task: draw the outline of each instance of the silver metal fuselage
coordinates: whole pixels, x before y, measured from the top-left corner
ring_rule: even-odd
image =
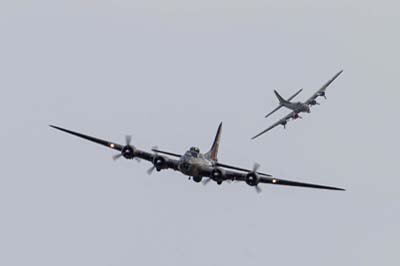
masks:
[[[208,159],[201,153],[193,153],[193,152],[189,150],[180,158],[178,167],[181,172],[186,175],[191,176],[202,176],[202,174],[206,169],[210,169],[214,164],[214,162]]]
[[[282,105],[291,110],[297,113],[302,113],[302,112],[306,113],[310,113],[310,108],[307,104],[300,102],[284,102],[286,103],[282,103]]]

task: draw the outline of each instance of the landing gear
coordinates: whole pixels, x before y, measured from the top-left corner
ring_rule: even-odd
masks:
[[[217,181],[217,184],[220,185],[222,184],[222,181]]]

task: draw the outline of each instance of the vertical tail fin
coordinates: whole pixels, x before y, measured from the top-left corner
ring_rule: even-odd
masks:
[[[283,103],[287,103],[287,99],[286,101],[275,89],[274,92],[280,103],[282,106]]]
[[[208,151],[205,155],[207,158],[208,159],[216,161],[218,160],[218,152],[220,141],[222,129],[222,121],[219,125],[214,141],[209,152]]]
[[[283,98],[275,89],[274,92],[279,101],[279,103],[278,107],[277,107],[265,116],[266,119],[268,117],[277,111],[282,107],[283,107],[285,103],[288,103],[288,101]],[[298,93],[293,96],[295,96],[299,93],[298,91]]]

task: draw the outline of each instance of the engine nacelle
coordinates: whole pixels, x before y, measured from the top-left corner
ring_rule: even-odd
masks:
[[[296,113],[293,113],[292,118],[294,119],[298,119],[300,117],[298,113],[294,112]]]
[[[160,156],[156,156],[153,160],[153,164],[155,167],[157,171],[159,171],[165,167],[166,159],[164,157]]]
[[[135,156],[135,149],[134,147],[130,145],[127,145],[123,147],[121,151],[122,156],[127,159],[133,159]]]
[[[325,91],[321,91],[323,92],[319,92],[318,95],[318,96],[323,97],[326,99],[327,98],[326,95]]]
[[[259,183],[259,176],[258,174],[254,172],[251,172],[246,175],[246,177],[245,182],[250,186],[257,186]]]
[[[225,171],[223,169],[219,168],[214,168],[211,173],[211,178],[218,183],[218,182],[221,183],[224,179]]]

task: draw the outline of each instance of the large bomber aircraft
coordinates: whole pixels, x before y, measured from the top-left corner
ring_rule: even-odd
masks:
[[[279,101],[279,106],[264,117],[266,118],[271,115],[280,109],[280,108],[285,107],[293,111],[263,131],[251,138],[254,139],[269,131],[279,125],[281,125],[286,129],[287,122],[291,119],[296,119],[301,118],[299,114],[302,113],[310,113],[310,107],[320,104],[315,100],[319,97],[324,97],[326,100],[326,90],[329,85],[344,71],[341,70],[332,78],[326,83],[316,92],[307,100],[304,102],[291,102],[291,100],[295,98],[302,90],[302,89],[297,92],[292,96],[286,100],[274,89],[274,92]]]
[[[220,163],[218,160],[218,152],[221,134],[222,123],[218,126],[218,130],[210,151],[204,154],[200,153],[200,150],[196,147],[192,147],[182,155],[153,148],[151,152],[147,152],[137,148],[131,144],[131,136],[126,136],[126,143],[123,145],[89,136],[56,126],[50,125],[51,127],[107,147],[120,152],[112,157],[116,160],[121,157],[128,159],[146,160],[154,165],[148,171],[149,175],[155,170],[160,171],[166,169],[170,169],[178,171],[192,179],[196,182],[202,182],[206,184],[211,180],[220,185],[225,181],[242,181],[255,188],[257,192],[262,192],[258,185],[261,183],[267,183],[277,185],[304,187],[320,189],[337,190],[345,190],[341,188],[327,186],[280,179],[274,177],[269,174],[258,172],[259,165],[255,164],[252,170],[241,168]]]

